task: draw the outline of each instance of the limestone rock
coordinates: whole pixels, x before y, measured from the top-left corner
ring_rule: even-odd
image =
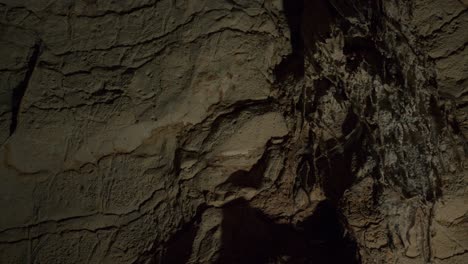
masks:
[[[378,0],[313,0],[141,0],[119,1],[97,0],[0,0],[0,209],[0,263],[381,263],[468,263],[467,201],[468,75],[468,1],[459,0]]]

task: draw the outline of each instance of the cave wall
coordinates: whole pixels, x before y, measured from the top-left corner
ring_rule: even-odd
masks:
[[[468,16],[466,0],[382,0],[378,1],[356,0],[284,0],[141,0],[121,1],[99,0],[0,0],[0,209],[0,263],[461,263],[468,262],[467,183],[468,91]]]

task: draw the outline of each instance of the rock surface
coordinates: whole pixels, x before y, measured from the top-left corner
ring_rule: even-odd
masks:
[[[308,0],[140,0],[120,1],[98,0],[0,0],[0,208],[0,263],[382,263],[421,263],[460,264],[468,262],[467,140],[468,136],[468,2],[464,0],[378,0]]]

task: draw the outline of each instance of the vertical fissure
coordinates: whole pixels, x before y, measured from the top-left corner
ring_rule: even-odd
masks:
[[[18,117],[21,106],[21,103],[28,87],[31,78],[38,61],[40,54],[42,45],[40,40],[32,47],[32,51],[27,64],[25,75],[24,79],[19,83],[17,87],[13,89],[12,95],[11,112],[10,136],[14,134],[18,125]]]

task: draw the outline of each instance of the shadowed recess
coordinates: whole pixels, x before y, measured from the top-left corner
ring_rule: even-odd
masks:
[[[237,200],[227,205],[223,210],[222,233],[222,243],[220,255],[217,263],[311,263],[330,264],[334,263],[351,264],[356,264],[360,262],[356,244],[351,236],[346,233],[340,214],[330,202],[323,202],[319,204],[314,214],[297,226],[275,223],[265,215],[250,206],[243,200]]]

